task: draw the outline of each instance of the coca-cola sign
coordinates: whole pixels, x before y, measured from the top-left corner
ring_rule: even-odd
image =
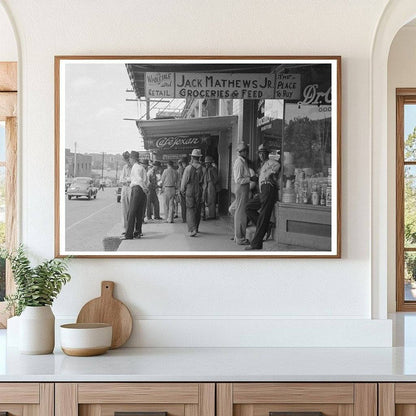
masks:
[[[303,101],[299,101],[297,105],[331,105],[332,99],[331,90],[331,86],[325,91],[318,91],[318,84],[311,84],[313,85],[308,85],[304,88],[303,95]]]
[[[146,144],[147,144],[146,148],[151,149],[158,150],[187,149],[191,149],[199,147],[204,147],[206,143],[208,136],[168,136],[164,137],[148,138]]]

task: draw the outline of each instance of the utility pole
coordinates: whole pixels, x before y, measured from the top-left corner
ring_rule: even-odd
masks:
[[[101,181],[103,181],[104,167],[104,156],[105,152],[102,152],[102,168]]]
[[[146,120],[150,120],[150,101],[148,97],[146,100]]]
[[[77,142],[74,142],[74,163],[73,176],[75,179],[77,172],[77,167],[76,169],[77,163]]]
[[[117,187],[118,177],[118,159],[116,162],[116,171],[115,180],[115,184]]]

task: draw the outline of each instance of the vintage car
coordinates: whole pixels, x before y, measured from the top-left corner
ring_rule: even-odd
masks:
[[[66,194],[69,187],[72,183],[73,182],[73,178],[66,178],[65,181],[65,192]]]
[[[94,180],[90,177],[75,177],[72,183],[67,190],[67,196],[70,201],[73,198],[85,197],[89,200],[93,198],[96,199],[98,188],[94,186]]]

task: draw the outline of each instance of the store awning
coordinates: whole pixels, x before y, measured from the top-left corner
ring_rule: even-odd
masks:
[[[138,128],[145,140],[150,137],[181,136],[209,134],[230,129],[237,124],[238,116],[217,116],[213,117],[192,118],[186,119],[170,119],[138,120],[136,122]]]

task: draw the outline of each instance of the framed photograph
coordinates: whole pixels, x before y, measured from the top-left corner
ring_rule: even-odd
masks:
[[[209,57],[205,56],[154,57],[82,56],[56,56],[55,61],[55,130],[56,134],[55,229],[55,256],[100,257],[164,257],[269,258],[286,257],[339,258],[341,254],[340,174],[341,170],[341,58],[337,56],[292,57],[254,56]]]

